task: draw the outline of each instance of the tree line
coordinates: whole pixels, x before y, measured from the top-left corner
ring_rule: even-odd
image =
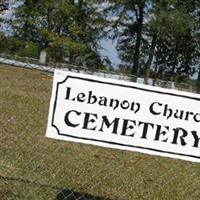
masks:
[[[1,32],[0,36],[1,40],[0,51],[15,53],[26,56],[38,58],[43,50],[47,53],[47,59],[56,62],[66,62],[75,64],[85,66],[91,69],[100,69],[112,66],[111,62],[108,57],[102,57],[100,52],[102,48],[101,43],[102,39],[108,38],[117,41],[117,51],[122,62],[118,67],[120,71],[125,71],[139,76],[169,79],[174,81],[187,79],[200,69],[199,61],[200,57],[200,0],[125,0],[121,1],[117,0],[100,1],[72,0],[25,0],[23,4],[15,9],[13,16],[8,22],[13,29],[9,34]],[[198,79],[200,83],[200,72]]]

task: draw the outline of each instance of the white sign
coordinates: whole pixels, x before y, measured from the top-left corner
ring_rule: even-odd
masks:
[[[52,95],[50,105],[48,124],[46,136],[52,138],[102,146],[151,154],[193,161],[200,162],[200,95],[172,90],[153,87],[135,83],[102,78],[94,76],[73,73],[56,70],[54,77]]]

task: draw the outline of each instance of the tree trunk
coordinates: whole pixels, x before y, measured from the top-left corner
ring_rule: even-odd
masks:
[[[150,70],[154,55],[156,44],[156,34],[154,34],[152,40],[150,49],[149,54],[149,56],[145,66],[145,79],[147,83],[148,81],[148,79],[150,74]]]
[[[139,73],[139,65],[140,53],[140,49],[142,36],[141,31],[142,30],[141,27],[137,34],[136,44],[133,59],[134,57],[133,64],[132,73],[138,75]]]
[[[134,11],[136,12],[137,25],[136,42],[136,43],[134,51],[133,59],[133,63],[132,74],[138,75],[140,70],[139,63],[140,55],[140,51],[142,40],[142,31],[143,27],[144,13],[145,2],[141,2],[138,6],[139,6],[139,9]]]
[[[176,41],[175,51],[175,55],[173,59],[174,60],[172,64],[173,64],[172,67],[172,72],[171,70],[172,74],[171,81],[177,82],[176,81],[178,77],[178,73],[177,75],[176,70],[178,63],[178,54],[177,54],[179,47],[179,43],[180,42]]]

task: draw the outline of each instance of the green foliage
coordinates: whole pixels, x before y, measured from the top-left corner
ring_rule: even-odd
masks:
[[[98,68],[103,64],[100,58],[99,49],[100,49],[99,42],[104,31],[104,21],[101,15],[98,13],[96,8],[91,4],[81,0],[77,1],[61,0],[56,1],[50,0],[26,0],[24,4],[17,9],[15,13],[15,17],[12,23],[15,36],[23,40],[30,41],[38,45],[40,50],[46,50],[49,54],[49,59],[55,61],[62,61],[67,59],[71,63],[89,66],[94,65]]]
[[[101,6],[100,1],[71,0],[25,0],[24,4],[16,9],[15,16],[11,22],[13,30],[13,37],[7,37],[0,35],[1,46],[0,49],[22,55],[33,57],[39,57],[41,50],[46,50],[49,61],[62,62],[67,61],[74,64],[86,66],[92,69],[105,69],[106,67],[112,67],[108,58],[102,58],[100,54],[100,41],[103,37],[112,36],[113,39],[117,39],[117,50],[122,61],[120,66],[120,70],[125,71],[148,78],[149,75],[172,80],[187,79],[194,73],[200,60],[200,36],[199,32],[200,26],[200,4],[199,0],[186,0],[182,1],[178,0],[127,0],[121,1],[117,0],[111,1],[107,0],[109,6],[103,12],[98,10]],[[110,28],[110,34],[106,34]]]
[[[150,25],[152,29],[151,30],[155,35],[156,33],[157,41],[155,53],[155,62],[154,64],[158,70],[157,72],[161,74],[165,72],[166,75],[171,76],[171,80],[176,80],[178,76],[189,76],[194,72],[193,68],[195,64],[197,58],[195,55],[196,50],[196,46],[194,38],[194,34],[193,30],[195,25],[195,20],[193,16],[188,13],[186,8],[182,5],[178,4],[175,0],[165,4],[157,3],[155,7],[155,14],[156,12],[155,18],[151,21]]]
[[[0,50],[1,53],[5,53],[15,55],[21,56],[25,57],[38,58],[39,54],[39,46],[37,44],[30,41],[26,41],[26,40],[15,37],[5,37],[4,35],[4,39],[1,41]]]
[[[195,72],[194,67],[199,61],[200,57],[198,33],[200,21],[198,16],[199,14],[200,3],[196,0],[187,0],[183,1],[175,0],[162,0],[164,1],[155,0],[131,1],[128,0],[124,1],[110,1],[112,3],[109,9],[107,9],[109,15],[111,13],[116,16],[115,21],[111,21],[114,31],[114,38],[117,38],[117,49],[122,60],[121,68],[126,69],[131,69],[132,73],[149,76],[154,70],[154,73],[163,78],[171,77],[170,80],[176,80],[178,76],[182,77],[191,75]]]

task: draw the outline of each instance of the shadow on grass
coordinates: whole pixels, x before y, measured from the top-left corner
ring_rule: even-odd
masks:
[[[60,191],[56,198],[56,200],[109,200],[111,199],[101,197],[97,197],[86,193],[80,193],[75,191],[64,189],[61,191]]]

